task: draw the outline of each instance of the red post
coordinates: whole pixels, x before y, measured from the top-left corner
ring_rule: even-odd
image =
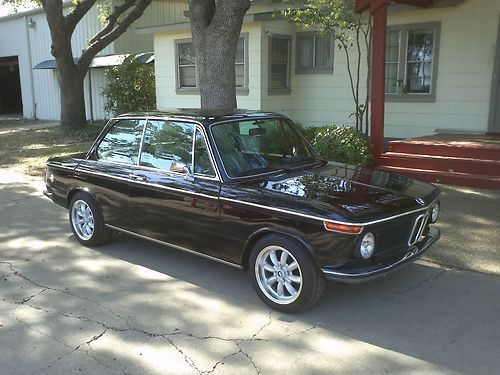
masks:
[[[370,133],[370,145],[374,160],[374,166],[379,165],[383,151],[384,129],[385,97],[385,82],[386,40],[387,16],[389,1],[385,2],[379,2],[379,6],[371,9],[373,16],[372,66],[371,89],[371,110]]]

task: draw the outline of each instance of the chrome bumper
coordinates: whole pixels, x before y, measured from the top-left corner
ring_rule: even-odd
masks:
[[[383,277],[403,266],[410,264],[416,260],[436,241],[440,238],[440,233],[438,229],[434,228],[430,228],[426,237],[421,241],[410,248],[405,254],[400,257],[365,268],[348,270],[337,270],[326,267],[322,268],[326,278],[329,280],[345,283],[359,283],[369,281],[376,278]]]
[[[53,199],[53,193],[47,189],[46,188],[43,192],[43,194],[47,197],[51,199]]]

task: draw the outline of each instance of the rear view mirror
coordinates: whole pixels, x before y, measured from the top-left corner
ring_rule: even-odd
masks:
[[[263,135],[267,133],[267,129],[266,128],[256,127],[258,128],[253,128],[249,130],[249,134],[250,136],[254,136]]]

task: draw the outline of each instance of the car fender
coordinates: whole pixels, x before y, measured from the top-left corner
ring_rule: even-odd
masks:
[[[311,257],[314,263],[318,264],[316,256],[311,244],[296,233],[284,231],[283,230],[270,227],[264,227],[260,228],[252,233],[245,242],[244,249],[240,263],[244,269],[248,269],[248,265],[250,254],[256,242],[263,237],[270,234],[279,235],[290,239],[296,242],[302,246],[307,252]]]

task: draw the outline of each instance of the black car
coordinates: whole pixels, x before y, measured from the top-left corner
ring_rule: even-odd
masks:
[[[439,216],[439,189],[430,184],[380,170],[323,161],[289,119],[280,114],[244,111],[228,113],[205,113],[199,110],[182,110],[168,113],[127,114],[111,119],[87,153],[50,159],[47,164],[45,194],[56,203],[69,209],[69,217],[73,234],[83,245],[94,246],[109,240],[114,230],[158,242],[249,271],[255,289],[262,300],[277,310],[294,312],[313,306],[321,296],[326,279],[344,282],[360,282],[378,277],[415,260],[439,238],[439,231],[431,226]]]

